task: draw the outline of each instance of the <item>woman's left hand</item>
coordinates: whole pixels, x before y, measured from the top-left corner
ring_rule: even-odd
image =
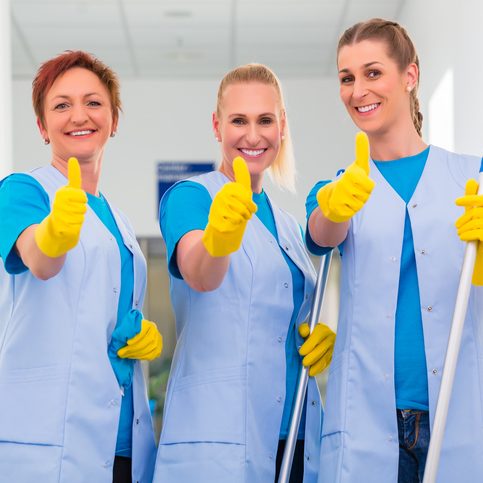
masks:
[[[459,206],[465,207],[465,213],[456,221],[456,225],[460,239],[465,242],[472,241],[483,241],[483,195],[479,195],[477,194],[479,186],[477,181],[473,179],[469,179],[466,184],[465,195],[456,199],[455,203]]]
[[[150,361],[160,356],[162,351],[163,343],[162,336],[154,322],[144,319],[141,321],[141,330],[137,335],[128,340],[125,346],[118,350],[117,355],[121,358],[148,360]]]
[[[477,195],[479,186],[477,180],[471,179],[466,183],[465,195],[456,200],[456,205],[465,207],[465,212],[456,222],[456,226],[458,235],[462,241],[466,242],[479,241],[472,282],[476,285],[483,285],[483,195]]]
[[[316,376],[325,370],[329,365],[331,361],[335,342],[336,334],[325,324],[318,323],[309,336],[309,326],[306,322],[299,326],[299,333],[302,337],[307,338],[298,353],[303,357],[302,363],[305,367],[309,367],[309,376]]]

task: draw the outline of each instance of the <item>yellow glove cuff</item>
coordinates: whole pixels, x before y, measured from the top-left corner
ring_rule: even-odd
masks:
[[[48,257],[55,258],[62,256],[69,251],[71,247],[67,247],[64,240],[60,239],[57,237],[52,225],[51,215],[48,215],[37,227],[35,231],[34,236],[37,245],[41,252]]]
[[[319,207],[326,218],[335,223],[341,223],[346,221],[350,219],[352,215],[350,216],[344,216],[338,215],[331,210],[330,206],[330,202],[335,186],[338,181],[334,181],[329,183],[324,186],[318,191],[316,196]]]
[[[238,250],[241,245],[246,224],[246,222],[240,224],[240,227],[231,232],[221,233],[209,223],[206,227],[203,234],[202,241],[209,254],[213,257],[221,257],[226,256]]]

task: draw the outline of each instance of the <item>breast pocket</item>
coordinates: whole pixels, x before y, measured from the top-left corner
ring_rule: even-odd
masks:
[[[246,379],[245,368],[238,367],[221,371],[213,371],[201,374],[187,376],[174,381],[168,395],[164,418],[160,444],[166,444],[188,442],[217,442],[241,444],[245,444],[246,392]]]
[[[66,397],[67,375],[67,368],[60,366],[48,366],[34,368],[10,370],[0,373],[0,441],[31,444],[62,445]]]

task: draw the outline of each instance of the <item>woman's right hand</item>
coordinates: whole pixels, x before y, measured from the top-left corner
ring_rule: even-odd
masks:
[[[349,220],[357,212],[362,208],[368,199],[374,187],[375,183],[369,176],[369,142],[366,134],[360,131],[356,136],[356,141],[355,145],[356,157],[355,161],[348,167],[340,178],[322,187],[317,193],[317,201],[324,216],[331,221],[335,223],[341,223]]]
[[[321,323],[317,323],[311,334],[308,323],[304,323],[299,326],[299,334],[306,340],[299,350],[299,354],[303,357],[302,362],[304,366],[309,368],[309,376],[316,376],[325,370],[331,362],[335,343],[336,335],[326,324]]]
[[[215,196],[211,205],[207,224],[202,237],[203,245],[212,257],[224,257],[236,251],[240,248],[247,222],[256,211],[257,207],[252,198],[250,174],[243,158],[238,157],[233,160],[233,169],[235,178],[234,182],[226,183]]]
[[[161,355],[163,346],[163,339],[155,322],[150,321],[143,318],[141,321],[141,327],[139,332],[134,336],[126,341],[126,345],[119,349],[117,352],[118,357],[122,358],[126,358],[151,361],[157,358]]]
[[[50,214],[36,227],[35,234],[35,241],[41,252],[51,258],[56,258],[62,256],[77,245],[87,209],[87,196],[85,192],[81,187],[81,173],[79,164],[77,158],[70,158],[68,162],[68,184],[57,190]]]

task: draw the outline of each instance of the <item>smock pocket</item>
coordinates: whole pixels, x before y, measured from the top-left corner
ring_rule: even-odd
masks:
[[[343,440],[345,433],[341,431],[337,432],[331,433],[322,437],[320,458],[319,481],[326,482],[333,482],[340,481],[341,464],[343,452]]]
[[[160,444],[157,455],[155,472],[153,482],[190,483],[200,482],[219,483],[246,483],[245,445],[207,442],[197,442],[193,443]]]
[[[210,371],[203,374],[190,375],[173,381],[172,388],[168,393],[160,444],[167,444],[189,442],[217,442],[241,444],[245,444],[246,384],[246,374],[244,366],[216,371]]]
[[[60,467],[63,448],[59,446],[47,445],[23,444],[0,441],[0,481],[12,483],[30,483],[37,482],[42,483],[59,481]]]
[[[319,481],[330,482],[335,481],[339,481],[343,449],[343,441],[345,434],[343,431],[343,421],[346,399],[345,383],[346,371],[346,358],[347,354],[345,350],[336,356],[333,360],[330,367],[324,418],[323,422],[321,442]]]
[[[3,370],[0,374],[0,441],[27,444],[56,445],[63,445],[63,434],[68,372],[66,367],[58,365],[32,368]]]
[[[346,387],[345,380],[347,376],[347,354],[345,350],[334,357],[330,366],[329,373],[326,397],[325,411],[322,430],[322,438],[327,435],[343,430],[343,419],[345,412],[345,406],[347,401],[346,396]]]

